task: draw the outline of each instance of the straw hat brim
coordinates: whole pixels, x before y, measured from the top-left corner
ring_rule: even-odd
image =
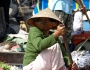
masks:
[[[60,19],[48,8],[47,8],[43,10],[31,17],[26,20],[26,23],[30,25],[30,20],[32,20],[38,18],[43,18],[41,17],[53,19],[60,22],[61,23]]]

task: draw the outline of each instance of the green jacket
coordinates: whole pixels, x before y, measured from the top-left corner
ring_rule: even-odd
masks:
[[[54,38],[55,37],[51,34],[50,36],[46,37],[44,33],[36,27],[31,27],[29,32],[27,45],[25,51],[25,53],[23,61],[23,66],[25,66],[29,64],[36,59],[36,58],[41,51],[53,45],[57,42],[61,45],[60,48],[61,46],[62,53],[65,60],[66,65],[70,62],[68,57],[67,54],[66,50],[64,48],[61,44],[59,40]]]

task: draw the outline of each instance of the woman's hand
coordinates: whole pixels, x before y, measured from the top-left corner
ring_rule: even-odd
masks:
[[[79,70],[77,65],[75,64],[77,63],[73,63],[72,66],[71,70]]]
[[[81,6],[80,7],[80,11],[84,12],[83,13],[87,12],[85,5]]]
[[[68,66],[68,70],[79,70],[78,67],[74,61],[73,64],[69,64]]]
[[[63,36],[65,33],[65,26],[64,25],[62,26],[58,25],[60,26],[57,26],[57,28],[53,34],[56,39],[58,36]]]

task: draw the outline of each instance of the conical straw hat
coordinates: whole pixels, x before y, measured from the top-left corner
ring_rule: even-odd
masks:
[[[48,8],[47,8],[43,10],[33,16],[26,20],[27,24],[30,24],[30,20],[32,20],[36,18],[43,18],[41,17],[49,18],[59,21],[61,23],[60,19]]]

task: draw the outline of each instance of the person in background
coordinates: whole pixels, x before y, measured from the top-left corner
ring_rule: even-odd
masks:
[[[4,10],[5,20],[6,23],[9,24],[9,10],[10,4],[10,0],[0,0],[0,7],[3,7]],[[8,26],[7,27],[8,29]]]
[[[72,30],[72,35],[76,34],[80,34],[83,30],[83,13],[78,9],[76,9],[73,11],[74,15],[73,28],[72,26],[73,32]]]
[[[31,17],[32,18],[27,19],[27,22],[30,26],[30,30],[29,32],[27,45],[25,51],[23,62],[23,70],[68,70],[67,67],[70,67],[71,69],[72,70],[78,70],[78,68],[76,64],[74,62],[71,67],[70,65],[70,61],[69,58],[65,49],[58,38],[60,36],[64,35],[65,33],[65,27],[64,25],[62,26],[59,25],[62,24],[59,18],[48,8],[47,8],[43,10]],[[50,29],[56,29],[54,30],[56,31],[51,34],[49,34]]]
[[[32,0],[32,4],[31,7],[34,8],[37,2],[37,0]]]

